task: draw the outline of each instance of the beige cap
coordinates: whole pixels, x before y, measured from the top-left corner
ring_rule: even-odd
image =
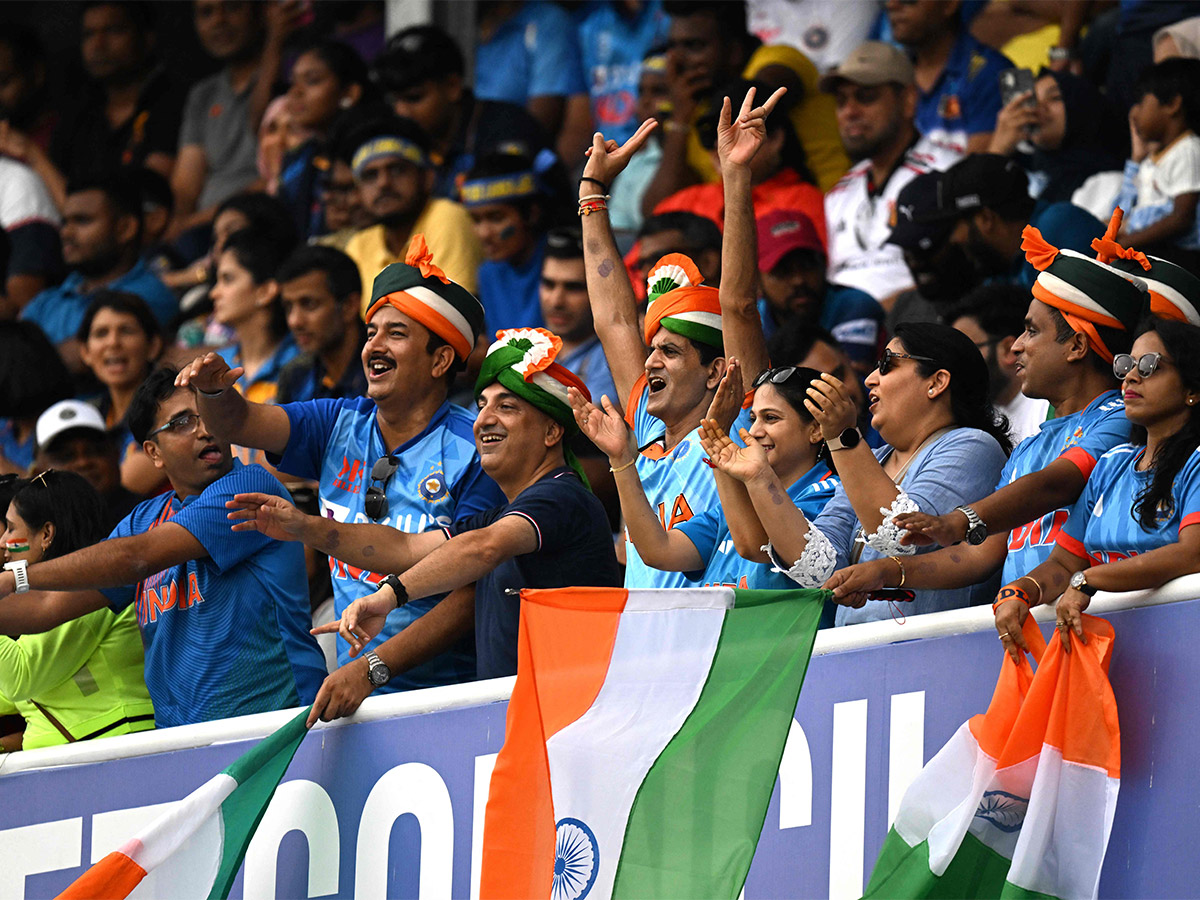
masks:
[[[828,72],[819,80],[819,89],[825,92],[833,92],[840,81],[847,81],[859,85],[870,86],[888,83],[897,83],[906,87],[914,83],[914,70],[911,62],[904,52],[889,44],[878,41],[867,41],[858,46],[841,64]]]

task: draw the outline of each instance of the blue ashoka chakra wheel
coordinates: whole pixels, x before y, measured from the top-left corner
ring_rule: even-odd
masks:
[[[591,829],[583,822],[574,818],[564,818],[556,824],[556,844],[551,896],[552,900],[582,900],[592,888],[598,871],[599,853],[597,841]]]

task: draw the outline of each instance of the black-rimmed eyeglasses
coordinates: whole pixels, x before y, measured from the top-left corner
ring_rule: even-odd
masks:
[[[371,484],[366,491],[364,503],[365,512],[370,519],[378,520],[386,516],[389,510],[389,504],[385,491],[386,483],[399,467],[399,459],[389,453],[375,462],[370,473]]]
[[[931,358],[921,356],[911,355],[894,351],[889,348],[885,348],[882,353],[877,364],[877,368],[881,376],[888,374],[895,364],[895,360],[900,359],[904,359],[927,362],[936,365],[937,361]]]

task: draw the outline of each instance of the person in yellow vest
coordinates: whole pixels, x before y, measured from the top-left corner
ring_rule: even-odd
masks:
[[[0,736],[0,749],[6,751],[38,748],[152,729],[155,725],[153,705],[143,677],[143,650],[133,605],[118,614],[105,607],[43,633],[13,638],[0,635],[0,715],[17,713],[25,719],[25,732]],[[103,539],[103,507],[99,496],[84,478],[73,473],[51,470],[20,484],[7,505],[3,537],[6,566],[19,560],[33,563],[65,555]]]

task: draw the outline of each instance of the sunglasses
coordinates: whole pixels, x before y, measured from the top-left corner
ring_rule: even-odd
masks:
[[[877,364],[877,368],[881,376],[887,374],[894,367],[896,359],[905,359],[925,362],[936,365],[937,361],[931,358],[920,356],[911,355],[894,351],[889,348],[885,348],[882,353]]]
[[[147,435],[147,440],[163,432],[171,432],[175,434],[189,434],[194,433],[200,421],[200,416],[196,413],[184,413],[170,420]]]
[[[1136,359],[1130,354],[1120,354],[1115,356],[1113,360],[1113,373],[1118,379],[1122,379],[1136,367],[1139,375],[1144,378],[1150,377],[1157,369],[1163,358],[1160,353],[1147,353]]]
[[[752,389],[756,389],[766,383],[777,384],[785,383],[789,379],[796,373],[798,367],[794,366],[787,367],[778,367],[765,370],[756,377],[752,383]]]
[[[376,461],[371,470],[370,475],[371,483],[366,492],[364,502],[365,511],[368,517],[373,520],[378,520],[386,516],[389,510],[389,503],[383,486],[397,470],[399,466],[399,459],[389,454]]]

